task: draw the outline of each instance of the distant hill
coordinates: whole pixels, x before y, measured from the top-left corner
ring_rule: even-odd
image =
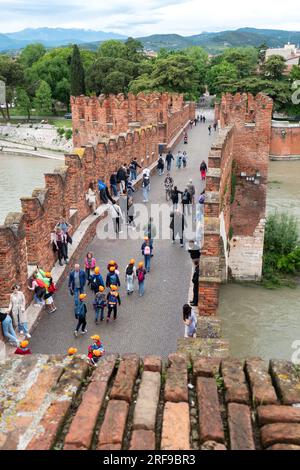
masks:
[[[101,42],[110,39],[125,39],[128,37],[111,32],[95,31],[91,30],[77,29],[51,28],[44,28],[32,29],[28,28],[18,32],[12,33],[0,34],[0,51],[11,50],[17,50],[22,48],[29,44],[38,42],[47,47],[56,47],[75,43],[79,44],[97,41]]]
[[[162,48],[170,50],[180,50],[193,45],[201,46],[209,52],[213,54],[221,52],[226,48],[230,47],[245,46],[258,46],[264,43],[270,47],[281,47],[288,42],[300,44],[300,32],[295,32],[282,30],[262,29],[249,28],[241,28],[233,31],[211,32],[204,32],[200,34],[185,37],[177,34],[159,34],[138,38],[143,44],[145,48],[157,51]],[[8,50],[12,51],[20,49],[33,42],[40,42],[47,47],[56,47],[76,43],[85,48],[96,50],[101,42],[110,39],[124,40],[128,37],[114,33],[80,29],[48,28],[40,28],[36,29],[27,29],[14,33],[0,34],[0,51]]]

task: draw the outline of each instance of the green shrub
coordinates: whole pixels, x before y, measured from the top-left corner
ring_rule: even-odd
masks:
[[[73,134],[71,129],[67,129],[65,132],[65,137],[68,141],[69,140],[71,139]]]
[[[60,137],[63,137],[65,133],[65,129],[63,128],[59,128],[58,127],[57,132]]]

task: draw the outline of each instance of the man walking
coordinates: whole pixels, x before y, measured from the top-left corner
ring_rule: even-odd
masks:
[[[172,159],[173,161],[174,159],[174,157],[170,151],[169,151],[167,155],[166,155],[167,171],[170,172],[171,170]]]
[[[130,172],[130,178],[132,181],[136,181],[137,177],[137,168],[143,168],[138,164],[137,159],[138,158],[134,158],[131,162],[129,166]]]
[[[180,244],[182,248],[183,246],[183,239],[184,235],[185,219],[184,214],[182,213],[178,210],[175,211],[170,214],[171,219],[170,228],[172,232],[172,242],[174,245],[177,236],[179,236],[180,240]]]
[[[199,296],[199,273],[200,275],[199,261],[195,261],[195,269],[192,280],[193,286],[193,299],[190,303],[191,306],[198,306]]]
[[[119,185],[119,190],[121,194],[122,194],[126,187],[127,171],[125,165],[125,164],[119,168],[117,172],[117,182]]]
[[[75,297],[74,298],[74,302],[75,314],[76,316],[77,312],[79,304],[79,295],[84,293],[84,290],[86,282],[86,275],[85,271],[81,269],[79,264],[75,264],[74,269],[70,274],[69,277],[69,281],[68,286],[70,290],[70,294]]]

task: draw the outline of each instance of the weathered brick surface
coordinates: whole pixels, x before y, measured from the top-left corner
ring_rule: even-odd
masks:
[[[230,437],[230,446],[231,450],[255,450],[255,445],[253,435],[251,419],[251,411],[249,407],[245,405],[233,403],[228,404],[228,421]]]
[[[131,440],[130,449],[131,450],[155,450],[155,434],[153,431],[141,430],[135,430],[137,431],[133,431]]]
[[[295,445],[281,444],[276,444],[265,450],[282,451],[300,451],[300,446]]]
[[[50,405],[43,416],[37,428],[34,432],[33,437],[26,447],[26,450],[47,450],[52,448],[56,440],[56,438],[65,420],[73,400],[78,392],[82,381],[87,374],[88,366],[84,360],[77,357],[68,361],[68,367],[65,369],[53,391],[53,397],[50,390],[50,399],[52,398]]]
[[[160,373],[156,372],[152,372],[144,371],[138,394],[137,400],[134,412],[133,425],[133,429],[139,429],[155,431],[156,415],[160,392],[160,381],[161,383]]]
[[[272,384],[271,376],[269,374],[268,367],[268,363],[260,359],[251,359],[246,361],[246,371],[249,378],[250,386],[252,395],[252,399],[257,406],[262,405],[275,404],[278,402],[275,390]]]
[[[262,426],[266,424],[281,423],[300,423],[300,408],[295,408],[291,406],[262,406],[258,408],[257,412],[259,424]]]
[[[297,404],[300,403],[300,375],[291,362],[275,360],[271,362],[271,368],[272,374],[284,404],[287,405]]]
[[[249,404],[250,402],[249,392],[243,368],[245,364],[241,361],[237,360],[226,360],[222,362],[222,373],[224,381],[225,392],[225,396],[226,402],[230,403],[232,402],[234,403]]]
[[[207,441],[209,442],[205,442],[202,446],[201,444],[201,450],[208,451],[226,451],[227,449],[225,445],[217,442],[211,441]]]
[[[111,399],[124,400],[131,404],[132,398],[132,394],[135,381],[138,373],[139,365],[140,361],[137,355],[131,354],[133,355],[124,355],[120,363],[115,381],[110,395]]]
[[[174,402],[176,403],[181,402],[188,402],[187,375],[187,360],[185,356],[181,354],[173,354],[169,356],[169,360],[170,366],[167,370],[167,374],[165,386],[165,390],[164,397],[165,401]]]
[[[121,450],[125,428],[129,407],[128,403],[126,401],[116,400],[111,400],[108,405],[100,432],[99,437],[97,449],[100,450],[115,450],[118,446]]]
[[[272,127],[270,154],[272,156],[279,156],[283,157],[296,156],[300,156],[300,126],[295,127],[291,127],[282,125],[282,127]]]
[[[291,444],[300,445],[300,424],[290,423],[279,423],[275,424],[269,424],[262,427],[261,432],[261,439],[263,447],[267,448],[275,444]]]
[[[212,378],[198,377],[197,382],[197,395],[199,411],[199,427],[200,441],[203,443],[207,441],[214,441],[222,443],[224,442],[224,433],[220,410],[217,386],[215,379]]]
[[[193,369],[194,375],[198,376],[207,377],[213,377],[217,374],[219,373],[221,359],[217,358],[209,358],[201,357],[197,359],[196,358],[193,364]]]
[[[143,360],[144,367],[144,371],[157,372],[161,373],[162,363],[161,358],[158,356],[145,356]]]
[[[89,449],[91,444],[93,434],[97,419],[105,398],[108,384],[114,369],[116,358],[116,356],[109,356],[101,360],[100,368],[95,369],[91,378],[91,382],[82,397],[82,400],[80,405],[71,424],[69,431],[65,439],[64,450],[78,450]]]
[[[190,428],[189,407],[187,403],[175,403],[167,402],[165,405],[163,417],[162,437],[161,442],[161,450],[190,450],[190,444],[189,440]]]

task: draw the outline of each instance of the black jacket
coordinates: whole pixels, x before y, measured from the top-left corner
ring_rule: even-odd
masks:
[[[202,162],[200,166],[200,171],[207,171],[207,167],[206,163]]]
[[[173,160],[174,160],[174,158],[172,154],[170,153],[169,152],[166,156],[166,162],[169,163]]]
[[[200,270],[199,266],[196,266],[193,276],[192,280],[193,284],[199,284],[199,280]]]
[[[122,181],[126,181],[127,177],[127,173],[125,169],[122,167],[120,167],[117,173],[117,182],[120,183]]]
[[[177,204],[179,200],[179,194],[183,194],[182,191],[176,190],[173,189],[171,193],[171,199],[173,203],[173,204]]]
[[[182,195],[182,204],[190,204],[191,202],[191,196],[189,192],[188,191],[184,191]]]
[[[110,184],[113,185],[117,184],[117,176],[115,173],[111,175],[110,178]]]

